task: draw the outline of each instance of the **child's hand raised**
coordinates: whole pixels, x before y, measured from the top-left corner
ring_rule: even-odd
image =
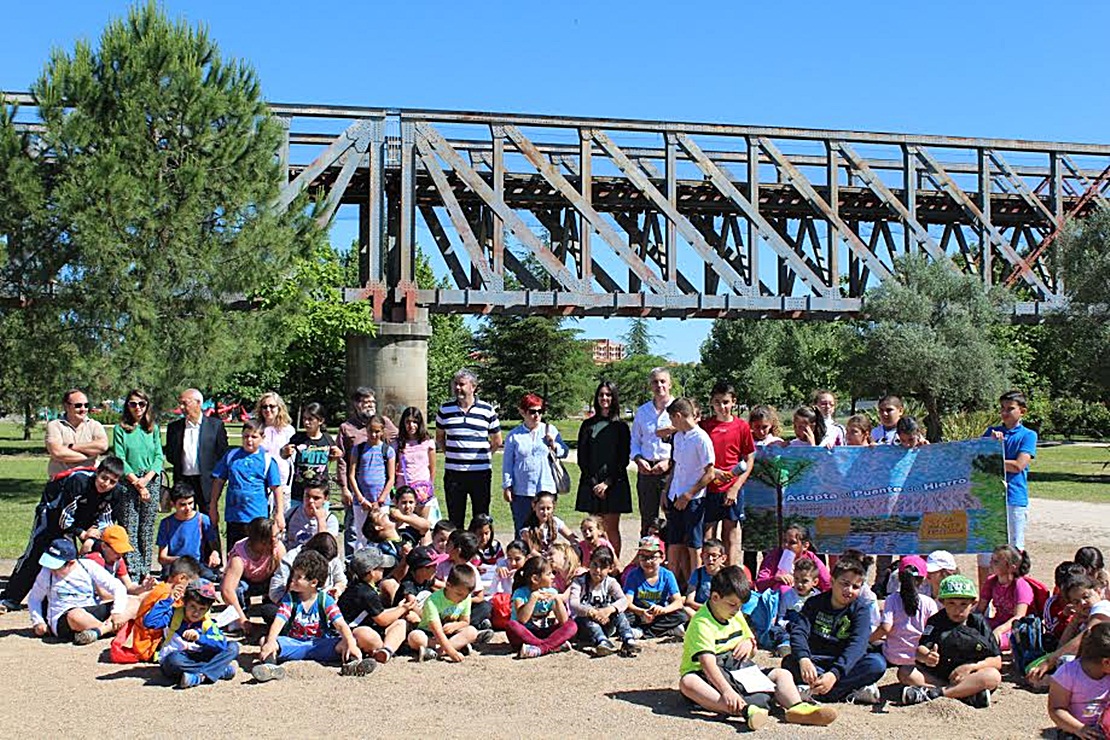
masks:
[[[182,639],[188,642],[196,642],[199,638],[199,632],[195,629],[186,629],[181,635]]]
[[[924,658],[923,661],[926,666],[933,667],[939,665],[940,655],[935,645]]]
[[[171,589],[170,594],[175,602],[179,601],[183,598],[186,587],[186,584],[182,583],[179,583],[174,585]]]

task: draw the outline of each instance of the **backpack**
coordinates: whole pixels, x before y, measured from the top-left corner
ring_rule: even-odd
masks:
[[[323,628],[323,635],[331,635],[334,631],[332,627],[328,622],[325,608],[326,598],[326,593],[324,589],[318,589],[317,593],[316,604],[317,613]],[[296,612],[300,605],[300,601],[294,601],[293,606],[293,611],[288,620],[286,620],[280,632],[280,636],[288,636]]]
[[[1032,614],[1013,621],[1010,644],[1014,665],[1018,675],[1024,677],[1033,662],[1047,654],[1048,650],[1045,645],[1045,636],[1041,617],[1036,614]]]
[[[776,646],[770,633],[777,617],[780,594],[777,589],[772,588],[762,592],[752,591],[748,601],[741,607],[756,638],[758,646],[772,651]]]

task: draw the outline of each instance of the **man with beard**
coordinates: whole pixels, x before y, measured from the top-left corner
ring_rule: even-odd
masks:
[[[352,408],[352,415],[338,427],[337,445],[343,454],[337,459],[337,474],[341,491],[345,514],[344,535],[344,546],[346,557],[353,555],[355,542],[354,517],[352,509],[353,499],[348,480],[348,456],[352,450],[367,439],[366,427],[371,418],[377,415],[376,394],[372,388],[361,386],[353,392],[350,399]],[[392,445],[398,434],[398,429],[390,419],[383,417],[384,442]]]
[[[491,494],[491,455],[502,446],[502,436],[496,412],[490,404],[476,398],[477,376],[469,370],[461,369],[455,375],[451,385],[457,400],[441,405],[436,417],[436,447],[445,453],[444,489],[449,520],[459,529],[464,528],[468,495],[472,502],[472,516],[489,513]]]

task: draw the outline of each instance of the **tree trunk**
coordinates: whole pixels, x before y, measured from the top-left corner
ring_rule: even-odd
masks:
[[[941,442],[943,430],[941,417],[937,398],[931,394],[927,394],[924,399],[927,412],[926,416],[924,420],[926,427],[926,438],[931,443]]]
[[[30,440],[35,425],[35,421],[32,404],[29,402],[24,402],[24,409],[23,440],[26,441]]]

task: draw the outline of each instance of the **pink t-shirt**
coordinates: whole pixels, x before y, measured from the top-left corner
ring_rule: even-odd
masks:
[[[994,613],[988,620],[992,629],[1013,618],[1017,604],[1025,604],[1031,607],[1034,600],[1034,595],[1032,589],[1023,577],[1016,578],[1007,585],[999,585],[996,575],[990,575],[982,595],[984,599],[994,604]]]
[[[279,560],[275,557],[280,540],[275,538],[274,551],[256,559],[252,557],[247,546],[248,540],[244,538],[235,543],[228,557],[238,556],[243,562],[243,570],[242,579],[252,583],[259,583],[268,581],[275,571]]]
[[[939,608],[935,601],[928,596],[918,595],[918,606],[916,612],[911,615],[907,614],[900,594],[896,592],[885,598],[882,614],[881,623],[892,628],[883,644],[883,653],[889,663],[896,666],[914,665],[916,652],[925,624],[929,618],[938,612]]]
[[[420,443],[406,443],[400,456],[399,478],[403,484],[411,486],[414,482],[429,482],[431,479],[429,463],[429,455],[435,452],[435,443],[432,438]]]
[[[1052,674],[1051,679],[1070,693],[1069,712],[1086,726],[1093,726],[1097,724],[1102,713],[1110,703],[1110,675],[1099,679],[1093,679],[1083,671],[1081,661],[1077,659],[1063,664]]]

